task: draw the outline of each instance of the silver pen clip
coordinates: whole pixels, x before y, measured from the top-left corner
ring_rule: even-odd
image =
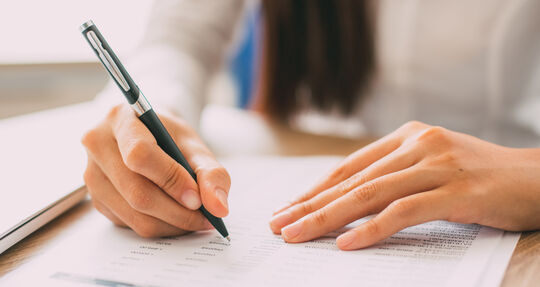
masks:
[[[99,56],[106,68],[110,73],[115,81],[123,88],[125,92],[129,91],[130,89],[129,85],[118,67],[109,54],[107,50],[104,49],[101,42],[97,36],[94,31],[89,31],[85,34],[87,38],[93,47],[98,53]]]

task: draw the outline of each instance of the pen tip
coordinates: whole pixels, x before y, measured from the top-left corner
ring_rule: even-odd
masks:
[[[229,236],[226,237],[226,238],[228,242],[231,242],[231,240]]]

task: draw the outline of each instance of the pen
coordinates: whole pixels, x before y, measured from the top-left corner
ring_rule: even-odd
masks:
[[[94,23],[90,20],[80,26],[80,31],[88,42],[101,62],[123,93],[128,102],[138,117],[150,131],[155,138],[160,148],[185,168],[195,181],[197,181],[195,173],[152,108],[150,104],[134,82],[104,38]],[[208,212],[202,204],[199,210],[223,237],[230,241],[228,232],[222,219],[215,216]]]

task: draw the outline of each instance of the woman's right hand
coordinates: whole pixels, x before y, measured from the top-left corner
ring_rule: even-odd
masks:
[[[117,225],[129,227],[142,237],[157,237],[179,235],[193,231],[213,228],[198,209],[203,204],[209,212],[218,217],[225,217],[228,213],[227,197],[230,186],[230,178],[226,170],[218,163],[213,155],[193,130],[182,120],[176,117],[160,115],[161,120],[197,175],[198,185],[185,169],[161,149],[150,132],[127,105],[119,105],[112,108],[105,120],[86,133],[82,140],[88,155],[88,163],[84,178],[95,208]]]

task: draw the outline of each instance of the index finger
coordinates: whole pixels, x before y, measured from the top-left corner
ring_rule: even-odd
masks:
[[[184,155],[196,173],[202,202],[205,207],[209,212],[218,217],[225,217],[228,213],[228,194],[230,189],[231,183],[230,177],[226,169],[220,164],[200,141],[187,139],[179,139],[183,147],[186,147]]]
[[[393,134],[390,134],[362,148],[348,156],[327,175],[307,192],[294,199],[278,209],[272,214],[275,215],[295,205],[311,199],[320,193],[346,180],[356,173],[366,168],[375,162],[397,149],[401,144],[400,138]]]
[[[229,174],[226,170],[215,158],[211,152],[204,143],[194,131],[182,121],[176,118],[171,118],[164,116],[165,124],[169,123],[173,137],[179,147],[181,147],[183,155],[196,174],[197,178],[197,182],[201,200],[207,210],[212,214],[218,217],[225,217],[228,213],[228,206],[227,199],[231,183]]]
[[[113,134],[115,135],[122,158],[126,166],[131,170],[147,178],[153,182],[175,200],[184,206],[190,209],[195,210],[199,208],[201,204],[198,186],[187,170],[161,149],[153,136],[146,126],[142,123],[128,107],[124,106],[118,111],[121,115],[114,117],[111,123]]]
[[[349,231],[339,236],[336,243],[341,250],[353,250],[367,247],[389,237],[405,228],[434,220],[438,220],[447,218],[450,208],[453,208],[457,199],[454,193],[447,192],[442,190],[434,190],[409,196],[395,201],[372,219]]]

